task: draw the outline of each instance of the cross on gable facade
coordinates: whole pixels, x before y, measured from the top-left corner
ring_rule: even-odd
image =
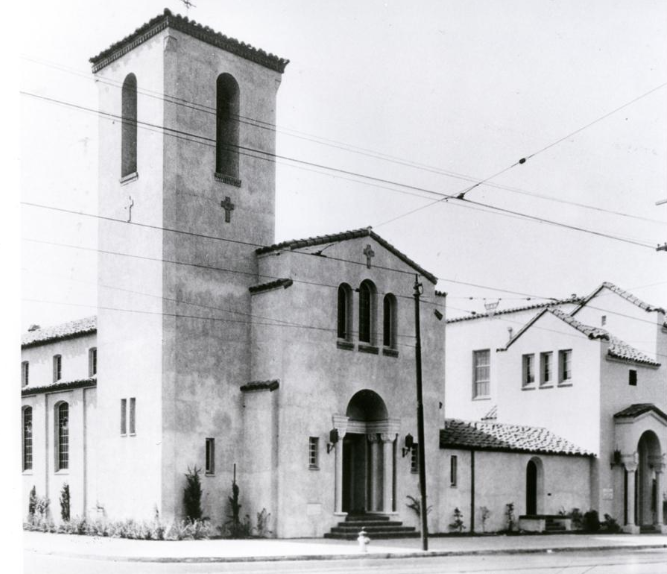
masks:
[[[375,253],[370,244],[367,244],[363,251],[363,253],[366,258],[366,265],[368,269],[371,269],[372,265],[372,258],[375,257]]]
[[[235,204],[231,200],[229,196],[226,196],[224,201],[221,202],[221,206],[225,212],[225,222],[230,224],[231,220],[231,213],[235,208]]]

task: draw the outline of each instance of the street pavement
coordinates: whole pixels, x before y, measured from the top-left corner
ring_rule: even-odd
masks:
[[[667,548],[667,535],[600,535],[586,534],[523,536],[436,537],[429,539],[429,552],[422,552],[420,539],[399,539],[371,541],[366,553],[362,553],[356,541],[344,541],[317,539],[296,539],[282,540],[270,539],[175,541],[148,541],[24,532],[24,555],[55,556],[96,560],[169,563],[174,562],[203,563],[313,560],[388,559],[454,556],[486,556],[512,554],[585,552],[650,549],[657,550]]]

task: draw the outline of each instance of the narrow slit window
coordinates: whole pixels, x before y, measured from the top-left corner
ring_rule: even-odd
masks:
[[[30,470],[33,468],[32,432],[32,423],[33,415],[31,407],[26,407],[23,412],[23,471]]]
[[[62,376],[62,355],[55,355],[53,358],[53,382],[57,382],[61,380]]]
[[[395,349],[396,347],[396,299],[394,295],[389,293],[384,296],[383,303],[383,343],[384,347]]]
[[[319,437],[309,437],[309,454],[308,452],[309,460],[309,469],[319,469]]]
[[[136,435],[136,398],[130,398],[129,403],[129,435]]]
[[[456,454],[450,457],[450,486],[454,487],[458,486],[457,485],[458,459]]]
[[[125,79],[122,88],[122,128],[121,141],[121,178],[129,176],[137,172],[137,80],[135,74],[129,74]]]
[[[351,340],[352,336],[351,322],[352,316],[351,314],[352,310],[351,301],[352,303],[352,291],[349,285],[344,283],[338,287],[337,314],[337,334],[338,338],[347,341]]]
[[[90,348],[89,351],[89,376],[92,377],[97,374],[97,348]]]
[[[410,463],[411,473],[419,473],[419,451],[417,442],[412,444],[411,450],[410,457],[411,455]]]
[[[68,403],[61,403],[57,406],[56,417],[56,471],[65,470],[69,468],[69,410]]]
[[[237,178],[239,170],[239,85],[230,74],[222,74],[217,78],[216,133],[216,173]]]
[[[205,454],[206,458],[205,463],[205,473],[211,475],[215,473],[215,438],[206,438],[205,448],[206,450]]]
[[[23,361],[21,367],[21,373],[22,387],[28,386],[29,382],[29,362],[27,361]]]
[[[125,436],[127,433],[127,399],[121,399],[120,404],[120,432],[121,436]]]

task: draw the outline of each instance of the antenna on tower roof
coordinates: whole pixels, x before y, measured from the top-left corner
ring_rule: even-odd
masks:
[[[190,1],[192,0],[180,0],[186,8],[186,15],[188,14],[189,8],[193,7],[193,8],[197,6]]]

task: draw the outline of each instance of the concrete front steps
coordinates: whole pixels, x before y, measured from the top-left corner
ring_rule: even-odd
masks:
[[[566,525],[560,521],[552,517],[547,517],[544,531],[548,533],[562,533],[567,531]]]
[[[356,540],[362,527],[370,539],[412,538],[419,537],[420,533],[413,527],[405,526],[399,521],[391,520],[389,516],[377,514],[365,514],[361,515],[347,515],[345,522],[340,522],[327,533],[323,536],[327,538],[345,540]]]

